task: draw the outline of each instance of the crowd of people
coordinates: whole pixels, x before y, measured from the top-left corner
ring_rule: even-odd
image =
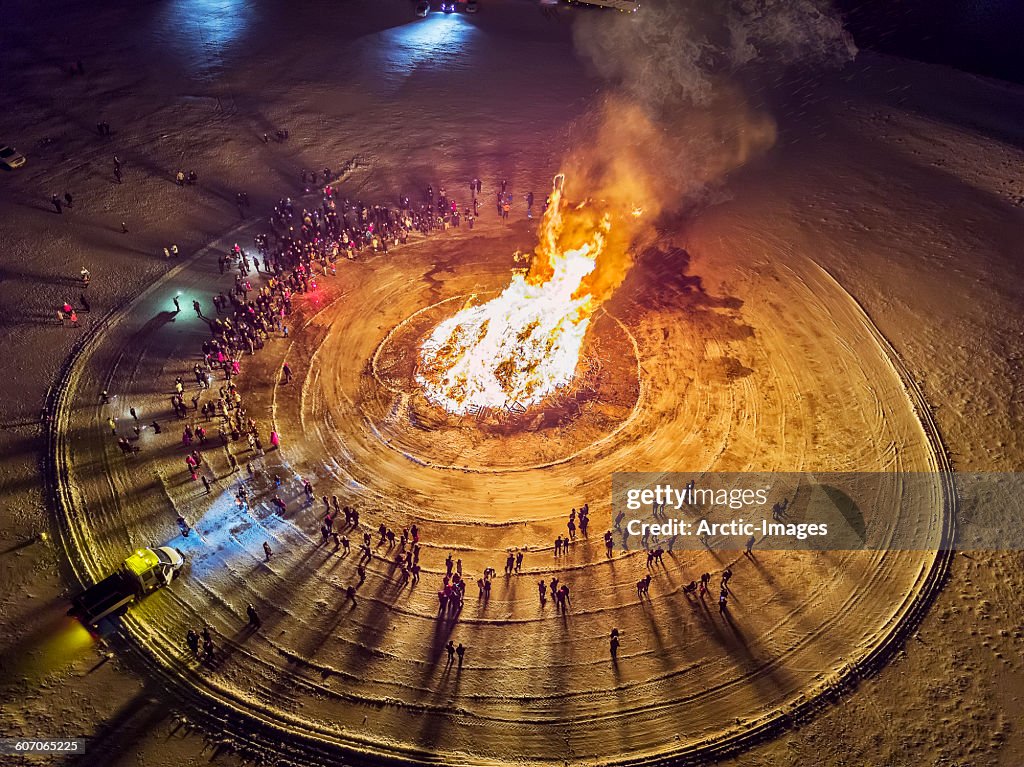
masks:
[[[211,330],[192,369],[194,384],[177,377],[170,399],[172,417],[182,422],[180,444],[185,452],[184,465],[189,481],[201,481],[208,494],[217,474],[204,459],[204,449],[213,446],[227,454],[229,477],[240,471],[239,457],[244,456],[249,478],[254,478],[254,462],[265,454],[265,446],[280,447],[280,435],[273,429],[266,433],[248,413],[234,378],[240,374],[244,356],[256,354],[273,337],[286,337],[295,299],[316,288],[317,280],[336,273],[338,259],[354,259],[367,252],[385,254],[410,238],[465,224],[471,227],[479,212],[480,179],[469,183],[470,203],[463,211],[442,187],[427,186],[423,201],[414,205],[403,195],[397,206],[371,205],[339,197],[330,182],[331,170],[324,168],[318,204],[301,206],[289,198],[280,199],[267,220],[267,230],[254,236],[255,253],[236,245],[217,256],[220,275],[233,274],[231,287],[212,294],[213,314],[207,314],[201,301],[193,299],[192,308]],[[324,494],[319,546],[334,541],[334,551],[348,557],[352,547],[350,535],[361,541],[355,570],[359,580],[345,587],[346,598],[355,608],[357,592],[367,578],[367,566],[375,559],[387,564],[385,576],[401,586],[418,584],[422,573],[420,531],[415,524],[396,532],[381,521],[376,539],[361,526],[360,512]],[[463,571],[463,562],[449,552],[436,590],[438,620],[457,620],[465,604],[469,575]],[[565,534],[554,539],[554,557],[567,557],[579,538],[588,538],[589,503],[569,511]],[[537,583],[540,606],[552,599],[558,612],[567,612],[571,607],[570,586],[554,577]],[[143,425],[132,407],[134,441],[121,432],[113,415],[107,420],[125,455],[136,453]],[[208,625],[199,633],[189,629],[186,645],[198,658],[212,659],[213,641]],[[478,598],[485,607],[497,578],[495,569],[487,566],[476,580]],[[504,571],[507,578],[522,573],[524,550],[508,551]],[[503,180],[496,194],[497,213],[505,220],[513,199]],[[280,490],[282,480],[275,474],[270,502],[281,515],[290,509]],[[684,595],[704,600],[711,575],[704,573],[698,586],[695,581],[683,588]],[[240,481],[234,497],[239,507],[248,510],[251,499],[245,481]],[[650,572],[637,583],[637,599],[648,599],[653,576]],[[306,506],[316,503],[316,492],[311,482],[299,479]],[[719,610],[727,611],[729,569],[722,575]],[[465,648],[448,642],[449,664],[457,653],[461,665]],[[613,557],[614,541],[611,529],[603,534],[606,555]],[[611,634],[611,655],[616,660],[621,635],[616,627]],[[663,549],[648,550],[648,568],[662,561]],[[72,306],[61,308],[58,318],[78,323]],[[321,183],[316,173],[303,170],[302,185]],[[263,624],[250,604],[249,625],[256,631]],[[282,383],[289,384],[293,373],[286,362],[281,369]],[[268,540],[261,543],[267,564],[274,554]],[[179,515],[178,523],[183,535],[191,533],[189,522]],[[527,216],[533,216],[533,193],[525,196]],[[240,211],[249,206],[247,194],[237,196]],[[87,287],[91,275],[82,267],[83,287]],[[176,244],[163,253],[169,258],[178,254]],[[223,382],[213,394],[214,376],[219,374]],[[175,315],[182,310],[177,295],[173,299]],[[157,419],[150,426],[156,435],[162,431]]]
[[[208,494],[217,475],[206,459],[205,450],[211,447],[226,452],[230,476],[240,471],[239,457],[244,457],[250,480],[255,477],[254,461],[264,455],[267,442],[272,450],[280,446],[280,435],[271,428],[268,436],[248,413],[234,378],[240,374],[244,356],[257,354],[273,336],[286,337],[295,298],[316,288],[316,280],[336,273],[338,258],[352,259],[367,251],[386,253],[392,247],[406,242],[413,233],[424,235],[459,224],[458,206],[442,194],[413,207],[405,197],[397,208],[338,199],[329,181],[331,172],[326,168],[319,206],[299,208],[289,197],[279,200],[268,220],[268,230],[255,236],[256,252],[249,252],[237,244],[217,257],[220,275],[234,274],[232,287],[212,295],[213,312],[207,314],[200,299],[192,300],[193,311],[209,326],[211,336],[202,342],[200,359],[192,365],[193,383],[177,376],[170,396],[171,418],[183,421],[180,439],[188,481],[200,481]],[[375,558],[391,561],[399,583],[419,582],[421,548],[416,524],[398,534],[381,523],[376,547],[369,532],[363,532],[357,568],[358,582],[346,587],[346,597],[355,607],[357,590],[366,579],[366,566]],[[324,512],[320,523],[321,545],[333,539],[336,549],[347,555],[352,547],[348,536],[360,530],[360,511],[340,504],[336,496],[323,496]],[[107,420],[121,450],[128,456],[138,452],[143,426],[133,405],[130,437],[111,414]],[[460,573],[449,573],[439,594],[440,613],[461,608],[465,585]],[[198,633],[190,628],[185,643],[198,658],[213,659],[213,640],[209,625]],[[281,478],[275,474],[271,503],[281,515],[289,511],[288,502],[280,495]],[[245,482],[240,480],[234,498],[240,509],[249,510],[252,498]],[[307,505],[316,500],[312,482],[300,481]],[[184,516],[176,517],[182,536],[190,535],[193,529]],[[72,306],[61,307],[61,322],[67,317],[78,323]],[[269,563],[274,553],[269,541],[262,542],[264,561]],[[250,604],[249,624],[257,629],[263,624]],[[292,371],[286,362],[282,368],[283,383],[291,382]],[[179,254],[176,244],[164,251],[166,259]],[[178,295],[172,297],[174,315],[182,310]],[[223,382],[213,396],[214,376],[220,374]],[[248,195],[238,194],[239,207],[248,206]],[[163,431],[156,418],[150,426],[155,435]],[[177,174],[177,183],[189,183],[189,175]],[[88,285],[89,273],[83,267],[83,284]],[[104,390],[102,403],[111,403]],[[263,279],[254,285],[254,273]]]

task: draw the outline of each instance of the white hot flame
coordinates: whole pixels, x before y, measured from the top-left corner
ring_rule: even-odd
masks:
[[[593,272],[603,248],[611,219],[604,217],[587,235],[588,240],[576,248],[560,252],[556,246],[563,228],[560,188],[556,187],[542,226],[541,243],[548,267],[542,280],[518,272],[499,296],[482,304],[468,306],[438,325],[422,345],[416,379],[430,401],[457,415],[485,408],[526,408],[537,403],[572,381],[594,307],[592,297],[582,286],[585,278]]]

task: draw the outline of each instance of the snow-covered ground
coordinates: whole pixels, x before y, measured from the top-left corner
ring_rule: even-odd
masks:
[[[79,293],[74,277],[84,264],[93,274],[85,325],[144,289],[168,269],[161,249],[174,241],[187,257],[241,223],[233,192],[248,190],[257,212],[298,189],[298,169],[352,164],[341,191],[373,202],[443,184],[460,192],[474,175],[485,179],[485,196],[504,177],[516,193],[543,191],[580,134],[574,126],[603,88],[572,51],[568,12],[552,18],[527,2],[489,2],[480,15],[411,20],[405,2],[255,6],[184,1],[98,10],[58,6],[44,19],[23,4],[2,34],[3,87],[12,108],[0,115],[0,137],[29,155],[29,166],[0,177],[0,295],[8,370],[0,406],[5,509],[0,559],[5,734],[94,735],[95,763],[206,763],[213,747],[185,732],[139,664],[97,655],[66,623],[59,553],[31,536],[50,527],[39,476],[38,411],[79,330],[56,326],[55,309]],[[569,627],[537,610],[533,582],[499,591],[486,611],[455,630],[472,636],[465,672],[449,680],[424,646],[433,584],[447,543],[465,545],[466,570],[476,573],[507,546],[548,542],[577,496],[607,497],[602,461],[543,475],[531,498],[567,492],[570,498],[519,515],[502,501],[521,486],[495,484],[490,500],[468,479],[440,481],[406,466],[344,402],[376,407],[357,379],[376,342],[415,309],[459,292],[500,287],[515,247],[529,247],[533,229],[521,218],[504,230],[486,206],[480,227],[342,268],[325,289],[344,294],[286,347],[278,343],[247,369],[242,385],[265,418],[279,418],[288,462],[339,489],[342,477],[358,481],[390,524],[421,514],[436,530],[420,592],[396,594],[375,570],[376,610],[365,600],[341,625],[321,625],[321,611],[338,603],[352,564],[305,554],[314,512],[290,520],[256,514],[257,530],[239,518],[231,500],[208,504],[181,475],[168,433],[167,459],[147,457],[145,476],[101,449],[103,420],[85,376],[76,405],[75,468],[100,536],[94,555],[109,566],[126,547],[174,532],[172,505],[189,509],[207,541],[194,554],[190,580],[142,611],[145,624],[173,635],[176,617],[205,613],[224,637],[238,629],[241,600],[263,599],[276,623],[210,676],[210,683],[304,719],[338,723],[339,737],[502,760],[514,751],[569,760],[671,749],[674,733],[627,728],[618,698],[679,706],[687,689],[656,682],[693,664],[723,682],[763,653],[783,655],[792,627],[773,634],[762,626],[802,611],[772,612],[772,596],[801,594],[738,569],[737,593],[765,611],[735,609],[749,650],[678,612],[677,582],[704,566],[680,557],[651,587],[657,599],[643,614],[629,597],[643,564],[626,559],[617,577],[602,573],[600,540],[559,563],[547,551],[528,554],[528,570],[592,578],[594,595],[573,581],[579,612]],[[664,456],[640,440],[630,459],[661,469],[671,459],[724,469],[927,468],[927,449],[891,359],[921,387],[958,471],[1014,471],[1021,461],[1021,249],[1024,91],[950,71],[863,53],[840,73],[784,84],[773,97],[778,142],[729,178],[711,205],[662,236],[690,255],[639,263],[610,308],[632,321],[641,349],[665,355],[651,379],[666,432],[698,421]],[[1020,554],[970,552],[956,558],[949,583],[897,661],[808,724],[742,756],[739,763],[980,764],[1015,764],[1021,756]],[[185,312],[172,325],[159,321],[172,293],[218,283],[210,254],[142,297],[113,335],[94,369],[118,382],[116,408],[132,393],[154,410],[202,337]],[[713,732],[809,684],[789,676],[767,688],[749,680],[739,694],[691,705],[682,738]],[[855,576],[853,557],[820,607],[868,592],[876,618],[912,586],[915,561],[890,556],[888,595]],[[682,271],[700,277],[710,299],[664,300],[658,319],[630,313],[654,279]],[[279,355],[313,358],[304,392],[273,402],[272,373]],[[851,635],[838,630],[820,659],[795,663],[796,677],[834,669]],[[625,626],[621,680],[605,666],[607,626]],[[266,569],[255,561],[260,525],[280,539],[285,556]],[[850,295],[895,348],[892,359],[866,335]],[[811,571],[800,557],[772,562],[768,572],[799,579]],[[48,199],[71,190],[76,205],[58,217]],[[173,184],[178,168],[199,172],[198,188]],[[414,482],[418,496],[393,505],[384,499]],[[290,140],[263,144],[261,135],[283,125]],[[309,445],[290,444],[297,422],[305,423]],[[87,74],[71,78],[60,70],[79,58]],[[435,713],[451,706],[459,713],[442,728]],[[852,612],[848,625],[870,631],[870,619]],[[124,162],[124,184],[112,177],[114,153]],[[471,521],[517,520],[499,527],[445,523]],[[330,708],[351,695],[367,708]],[[134,489],[110,506],[104,493]],[[99,120],[110,122],[113,136],[96,135]]]

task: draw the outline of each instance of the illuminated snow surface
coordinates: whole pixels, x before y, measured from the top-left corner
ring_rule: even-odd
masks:
[[[174,241],[186,255],[237,225],[234,190],[248,191],[259,220],[280,197],[299,195],[298,170],[352,165],[341,192],[374,203],[442,184],[464,205],[473,176],[485,180],[478,228],[451,233],[438,268],[424,256],[415,281],[405,271],[415,251],[341,265],[336,282],[354,315],[333,348],[354,382],[386,330],[452,287],[464,258],[487,290],[511,289],[509,254],[535,242],[535,226],[523,221],[522,193],[546,190],[572,137],[569,130],[600,86],[571,53],[569,25],[554,23],[529,3],[493,0],[477,15],[411,20],[410,5],[196,2],[86,4],[27,19],[11,8],[0,37],[7,109],[0,113],[0,137],[28,156],[27,167],[1,176],[2,340],[8,373],[0,382],[0,451],[5,490],[0,563],[0,615],[11,694],[3,696],[4,734],[99,736],[86,758],[118,767],[143,761],[156,767],[209,761],[207,744],[168,716],[175,704],[122,665],[93,654],[40,656],[67,607],[58,546],[24,542],[49,525],[37,481],[39,404],[79,331],[52,323],[55,307],[79,294],[73,278],[84,264],[92,272],[86,326],[164,273],[163,247]],[[246,511],[236,506],[223,453],[207,452],[214,494],[188,481],[166,400],[176,374],[187,375],[209,330],[187,307],[231,285],[209,257],[142,299],[105,360],[114,377],[85,377],[75,408],[75,463],[89,493],[130,492],[123,504],[89,503],[89,519],[104,531],[87,542],[109,570],[137,545],[176,542],[190,556],[190,572],[142,613],[180,649],[186,627],[208,620],[231,656],[209,679],[255,705],[273,706],[295,691],[298,668],[310,693],[294,708],[342,733],[473,753],[603,754],[732,726],[731,705],[770,697],[792,681],[770,663],[779,647],[830,625],[814,606],[791,610],[779,585],[792,584],[800,594],[850,587],[855,574],[734,563],[737,623],[731,627],[686,605],[677,587],[720,563],[679,557],[652,584],[653,606],[637,606],[632,584],[647,571],[641,560],[605,561],[599,537],[609,525],[607,509],[564,561],[554,560],[549,541],[565,531],[564,514],[619,467],[612,454],[590,467],[565,467],[535,491],[515,475],[430,477],[396,453],[386,461],[368,436],[339,444],[334,452],[300,446],[297,385],[273,402],[253,393],[253,413],[266,424],[276,412],[290,466],[281,467],[290,514],[272,515],[263,496]],[[866,53],[840,77],[791,84],[795,96],[775,110],[784,138],[766,160],[742,171],[681,236],[704,289],[691,309],[636,331],[648,348],[690,340],[709,377],[670,363],[647,366],[658,421],[636,443],[636,458],[661,469],[746,455],[818,469],[825,444],[845,447],[846,469],[900,469],[914,439],[899,387],[877,388],[893,376],[857,326],[852,304],[820,304],[829,287],[806,264],[820,262],[862,304],[924,389],[959,470],[1015,471],[1024,455],[1012,393],[1019,387],[1024,290],[1018,244],[1024,240],[1021,88]],[[1020,721],[1019,595],[1024,587],[1020,557],[975,552],[962,558],[898,665],[811,722],[748,755],[751,763],[1019,763],[1023,755],[1006,722]],[[317,491],[365,500],[367,519],[401,529],[423,505],[438,515],[424,525],[426,574],[417,589],[395,589],[384,559],[375,559],[356,609],[339,608],[356,563],[316,547],[320,502],[303,509],[295,472],[317,478]],[[525,575],[498,583],[485,610],[474,596],[456,627],[437,624],[435,589],[447,550],[442,524],[469,519],[458,555],[469,574],[503,565],[505,548],[530,543]],[[642,699],[686,700],[698,668],[730,683],[693,717],[633,728],[610,718]],[[167,426],[159,437],[144,429],[139,463],[125,462],[108,441],[107,412],[130,428],[129,406]],[[556,575],[573,583],[577,608],[563,620],[537,606],[536,581]],[[504,177],[515,191],[512,225],[503,230],[490,199]],[[449,635],[471,648],[461,674],[436,662]],[[243,362],[243,374],[275,376],[284,341],[260,362]],[[268,629],[242,640],[247,603],[258,603]],[[72,191],[76,206],[59,217],[48,208],[49,195]],[[669,453],[650,452],[671,434],[660,429],[696,413],[701,421],[673,431]],[[618,668],[608,664],[607,632],[624,628]],[[711,314],[720,333],[693,340],[689,324]],[[188,514],[198,532],[186,541],[176,537],[175,514]],[[178,188],[171,179],[178,168],[199,172],[199,186]],[[80,59],[87,75],[69,78],[54,63]],[[753,684],[734,684],[736,669],[761,669]],[[217,243],[250,242],[260,222]],[[260,141],[277,126],[290,129],[289,142]],[[125,184],[110,177],[113,153],[124,162]],[[337,429],[361,428],[351,406]],[[115,133],[102,140],[91,128],[101,118]],[[650,282],[641,301],[657,304],[660,286]],[[821,342],[849,331],[849,349]],[[98,392],[110,385],[113,404],[101,411]],[[800,386],[833,381],[824,397]],[[885,574],[870,568],[855,573],[867,583]],[[276,550],[270,564],[261,560],[264,539]],[[745,321],[758,323],[753,342],[741,328]],[[35,653],[30,671],[12,660]],[[465,273],[462,294],[481,287]],[[186,311],[169,314],[176,291]],[[778,631],[758,622],[781,616]],[[312,419],[310,436],[330,427]]]

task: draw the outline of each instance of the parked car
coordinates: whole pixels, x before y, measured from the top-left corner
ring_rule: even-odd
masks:
[[[479,5],[478,0],[467,0],[465,9],[467,13],[477,13],[479,9]]]
[[[420,17],[421,19],[426,17],[427,14],[430,13],[430,3],[426,0],[420,0],[420,2],[416,3],[416,15]]]
[[[0,148],[0,164],[7,168],[12,170],[22,166],[26,163],[26,158],[11,146],[3,145]]]
[[[78,618],[88,627],[95,627],[106,618],[120,616],[136,601],[155,591],[168,585],[181,570],[186,560],[179,550],[170,547],[140,548],[126,559],[117,571],[73,598],[68,614]]]

